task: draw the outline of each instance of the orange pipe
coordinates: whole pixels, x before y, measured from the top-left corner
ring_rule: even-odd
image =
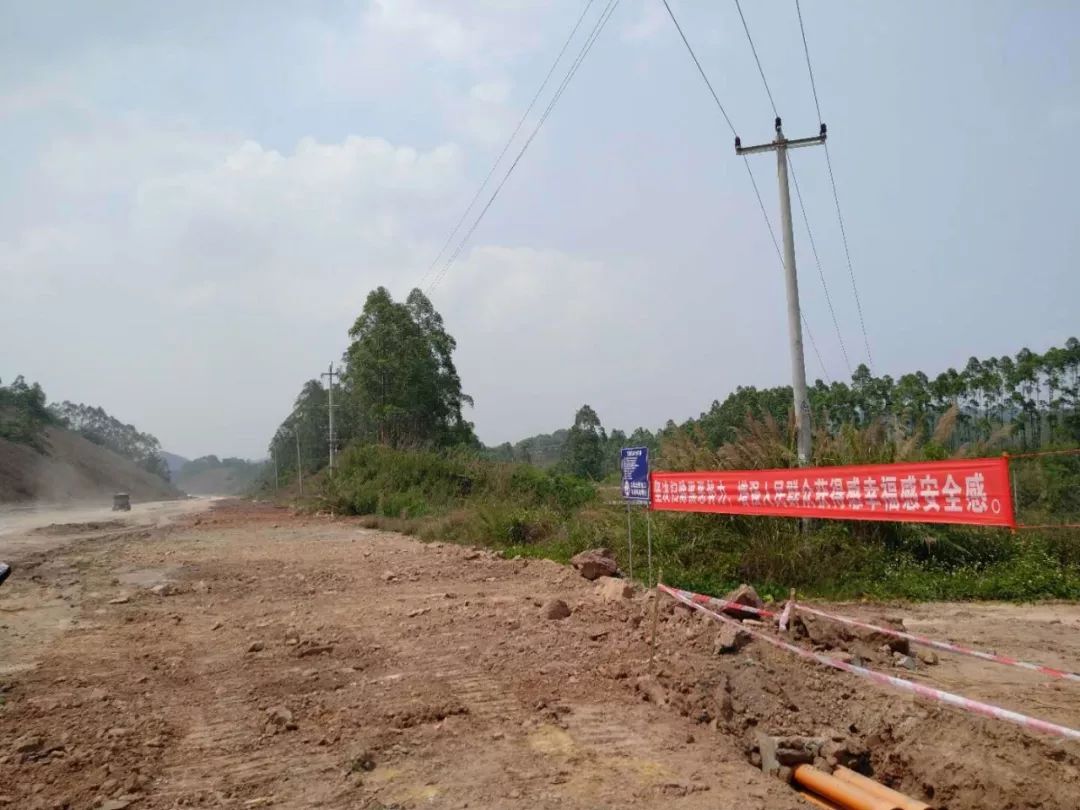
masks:
[[[843,781],[856,786],[873,795],[886,800],[894,802],[903,810],[934,810],[930,805],[894,790],[845,767],[841,766],[835,769],[833,775]]]
[[[899,805],[871,794],[852,784],[840,780],[809,765],[799,765],[794,769],[793,778],[797,783],[840,806],[844,810],[903,810]]]
[[[824,810],[845,810],[838,805],[819,797],[814,794],[806,792],[800,792],[799,795],[808,802]]]

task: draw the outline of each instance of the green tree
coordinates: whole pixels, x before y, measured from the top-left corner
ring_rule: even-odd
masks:
[[[43,433],[45,427],[55,420],[55,416],[46,408],[46,395],[38,383],[28,384],[22,375],[18,375],[10,385],[0,385],[0,438],[30,445],[39,451],[44,450]]]
[[[362,312],[348,333],[352,342],[346,351],[342,385],[345,403],[343,410],[344,423],[354,440],[371,441],[395,447],[477,445],[472,425],[462,417],[463,405],[472,405],[472,399],[464,394],[452,357],[457,342],[445,330],[442,318],[422,292],[414,288],[404,303],[395,302],[385,288],[379,287],[368,295]]]
[[[154,436],[140,431],[133,425],[124,423],[106,412],[103,408],[66,401],[50,406],[50,411],[58,422],[90,441],[129,459],[144,469],[166,480],[170,479],[168,467],[161,455],[160,441]]]
[[[587,479],[598,480],[603,477],[605,470],[605,448],[608,440],[597,413],[586,403],[576,413],[574,423],[570,429],[564,446],[562,463],[568,472]]]
[[[328,462],[329,451],[328,444],[328,390],[316,379],[311,379],[304,384],[294,403],[292,411],[279,427],[271,441],[270,457],[278,463],[278,472],[286,481],[295,477],[298,465],[305,472],[317,471]],[[335,431],[339,439],[343,434],[335,420]]]

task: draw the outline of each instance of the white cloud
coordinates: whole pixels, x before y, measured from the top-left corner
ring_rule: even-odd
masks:
[[[173,433],[147,423],[175,446],[210,450],[226,436],[199,441],[199,425],[220,422],[218,408],[198,381],[222,378],[230,364],[243,363],[252,377],[235,406],[250,408],[258,443],[246,445],[245,453],[258,453],[292,391],[311,373],[310,362],[336,358],[345,345],[345,333],[370,288],[385,283],[399,296],[418,280],[434,252],[427,241],[435,232],[428,209],[455,206],[463,187],[461,151],[451,143],[423,150],[374,137],[349,136],[334,144],[306,137],[289,151],[278,151],[257,142],[139,118],[104,119],[92,130],[57,140],[44,149],[33,187],[42,223],[0,237],[0,287],[13,291],[0,330],[0,343],[20,347],[20,358],[37,372],[50,367],[66,386],[52,394],[108,403],[118,374],[159,375],[162,358],[189,377],[172,394],[188,425],[173,425]],[[78,372],[61,356],[34,358],[35,347],[55,347],[57,336],[78,334]],[[161,392],[139,388],[128,392],[125,419],[156,410],[151,403]]]
[[[481,439],[490,442],[513,440],[571,422],[576,408],[586,401],[598,408],[605,422],[622,425],[641,417],[632,398],[624,394],[638,385],[643,374],[662,364],[657,345],[640,320],[644,312],[660,313],[665,305],[656,302],[655,276],[643,262],[627,258],[580,257],[559,250],[490,245],[474,248],[448,275],[432,296],[459,344],[459,369],[468,392],[476,397],[476,410],[470,415],[480,426]]]
[[[502,104],[506,102],[509,96],[512,85],[508,80],[500,79],[480,83],[473,85],[469,92],[470,97],[484,103],[495,104]]]
[[[642,42],[652,40],[671,23],[665,11],[659,2],[646,1],[642,6],[639,14],[632,22],[625,26],[621,33],[624,40],[630,42]]]

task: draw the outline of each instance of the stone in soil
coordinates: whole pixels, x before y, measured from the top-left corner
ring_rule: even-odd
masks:
[[[727,601],[746,606],[758,609],[764,608],[764,602],[760,597],[752,586],[742,583],[739,587],[727,594],[724,598]],[[740,615],[738,611],[731,611]]]
[[[854,652],[879,649],[888,654],[898,652],[907,656],[910,651],[909,642],[878,631],[846,626],[834,621],[809,614],[798,613],[793,626],[798,634],[803,634],[816,645],[830,649],[843,649],[855,647]],[[904,628],[901,620],[877,617],[869,619],[869,623],[903,632]]]
[[[603,601],[610,602],[617,602],[628,599],[632,599],[634,595],[634,589],[632,585],[624,580],[612,577],[602,576],[595,580],[596,586],[596,593]]]
[[[567,618],[571,615],[571,611],[567,604],[562,600],[558,599],[552,599],[543,606],[541,613],[544,618],[550,620],[559,620]]]
[[[718,632],[714,644],[714,652],[717,654],[728,654],[736,652],[752,639],[747,632],[741,629],[728,625],[723,625]]]
[[[276,730],[280,730],[291,731],[296,730],[298,726],[291,711],[285,705],[279,705],[268,708],[266,712],[266,717],[267,725]]]
[[[927,665],[936,665],[939,661],[939,657],[935,651],[929,649],[919,648],[916,653],[918,660]]]
[[[616,561],[610,549],[599,548],[580,552],[571,559],[571,564],[585,578],[591,581],[603,577],[617,577],[619,573]]]
[[[913,671],[917,669],[917,663],[914,657],[898,652],[894,653],[894,660],[895,666],[905,668]]]
[[[40,736],[32,735],[25,735],[17,740],[15,744],[15,749],[16,753],[26,753],[35,751],[43,747],[43,740]]]
[[[297,656],[302,658],[317,655],[326,654],[333,651],[333,644],[311,644],[309,645],[300,647],[297,652]]]

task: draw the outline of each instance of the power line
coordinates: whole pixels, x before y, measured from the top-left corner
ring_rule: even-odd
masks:
[[[797,178],[789,156],[788,163],[800,208],[817,268],[819,277],[823,288],[826,301],[841,349],[842,354],[849,373],[853,371],[842,335],[826,281],[824,275],[821,263]]]
[[[585,6],[532,99],[472,198],[422,278],[418,286],[423,287],[426,279],[437,266],[497,169],[503,158],[525,123],[543,92],[592,5],[595,0],[587,0]]]
[[[686,36],[668,1],[662,0],[666,9],[680,36],[689,54],[718,108],[723,116],[733,135],[738,135],[733,124]],[[748,159],[744,156],[743,160],[760,209],[779,260],[783,267],[783,259],[779,244],[760,191]],[[815,339],[804,314],[800,313],[802,324],[826,380],[830,380],[824,364]]]
[[[788,164],[797,194],[798,199],[816,263],[819,277],[837,337],[845,363],[850,373],[852,369],[837,317],[827,285],[799,186],[791,161],[788,158]],[[779,121],[779,114],[755,44],[749,30],[748,25],[739,0],[734,0],[766,93],[775,116]],[[819,125],[822,123],[819,109]],[[827,143],[823,144],[827,150]],[[805,316],[803,318],[805,326]]]
[[[761,211],[764,218],[779,261],[783,267],[783,256],[770,219],[764,204],[755,178],[752,172],[748,159],[744,155],[743,160],[748,172]],[[826,382],[831,383],[831,381],[811,329],[804,313],[800,311],[802,324]]]
[[[873,368],[873,361],[859,293],[854,273],[846,231],[840,205],[828,144],[826,142],[825,151],[828,173],[838,219],[851,285],[857,308],[857,312],[869,366]],[[814,74],[808,48],[804,24],[799,0],[795,0],[798,18],[815,106],[820,125],[822,118]]]
[[[432,280],[426,291],[429,295],[445,276],[460,254],[502,189],[555,106],[599,36],[618,5],[619,0],[609,0],[572,65],[526,141],[475,220],[460,241],[444,265]]]
[[[731,120],[722,104],[709,79],[688,40],[685,35],[681,26],[674,14],[667,0],[663,0],[664,5],[677,29],[683,42],[715,102],[726,122],[731,130],[733,135],[738,135]]]
[[[743,28],[749,43],[769,100],[775,117],[780,117],[765,75],[764,71],[754,43],[749,31],[747,23],[739,2],[739,0],[735,0],[735,4],[742,22]]]
[[[813,70],[809,54],[805,30],[801,10],[801,6],[799,0],[795,1],[800,29],[812,90],[815,106],[820,125],[822,117]]]

